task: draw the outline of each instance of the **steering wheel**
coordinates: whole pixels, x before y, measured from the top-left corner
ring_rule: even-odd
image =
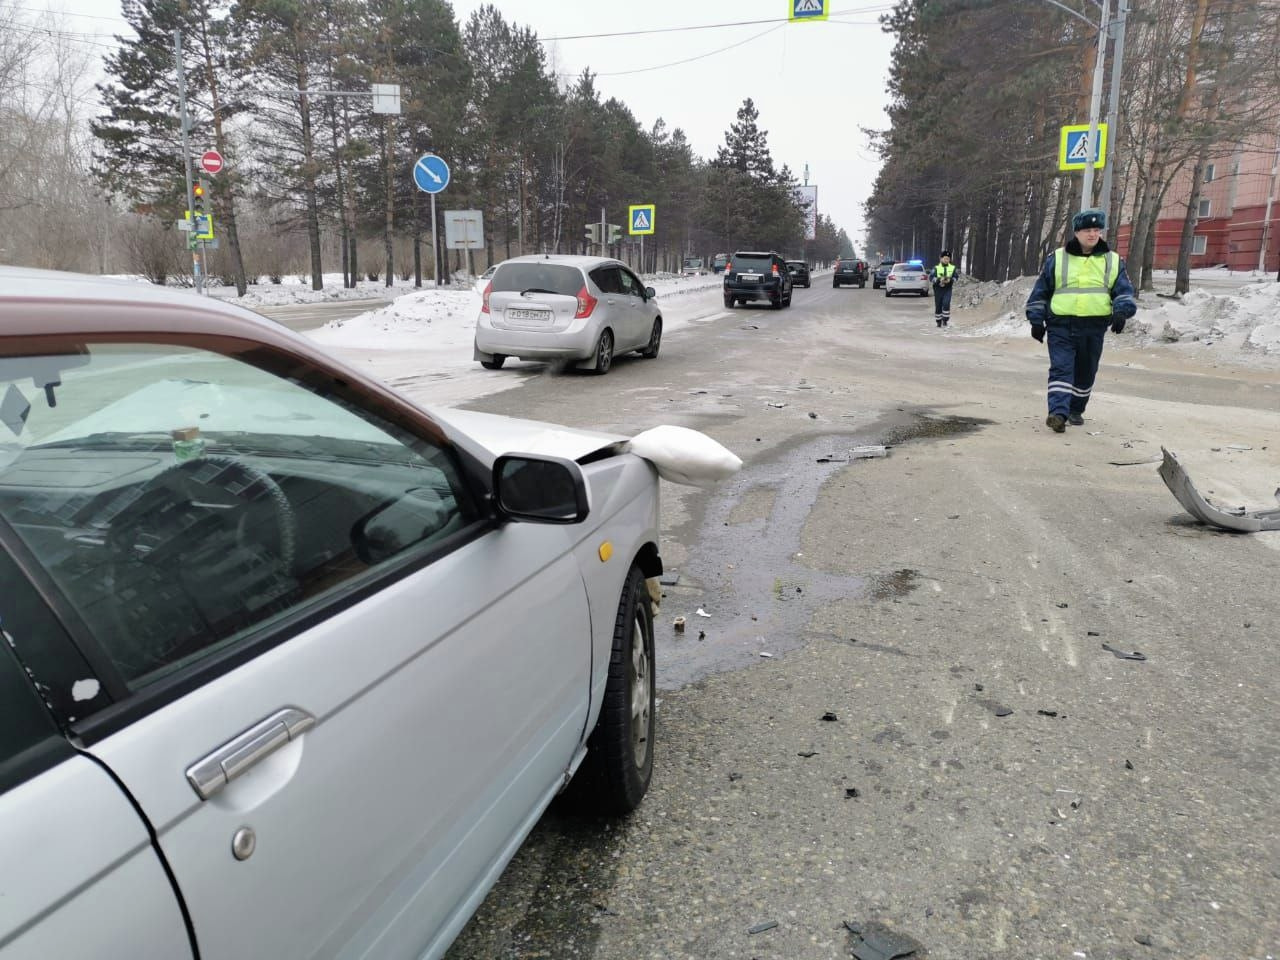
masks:
[[[118,635],[107,645],[124,672],[139,675],[217,641],[260,618],[295,588],[296,530],[295,511],[277,482],[261,469],[231,457],[214,455],[176,463],[125,495],[130,500],[110,518],[106,540],[110,558],[107,569],[111,594],[106,603]]]

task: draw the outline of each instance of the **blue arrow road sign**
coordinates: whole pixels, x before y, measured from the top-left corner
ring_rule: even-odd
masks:
[[[435,194],[443,191],[448,184],[450,177],[449,165],[439,156],[428,153],[418,158],[413,169],[413,178],[418,189],[429,194]]]

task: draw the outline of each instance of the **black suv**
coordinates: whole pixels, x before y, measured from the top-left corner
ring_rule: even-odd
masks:
[[[876,269],[873,276],[873,289],[878,289],[885,286],[886,280],[894,265],[899,261],[892,259],[881,260],[879,265]]]
[[[724,306],[731,309],[735,304],[753,301],[768,301],[775,309],[790,306],[792,295],[792,280],[785,260],[775,252],[739,251],[731,256],[724,273],[723,288]]]
[[[867,265],[865,261],[853,258],[839,258],[835,263],[833,277],[833,289],[845,284],[856,284],[860,289],[865,287],[867,275]]]
[[[789,260],[785,262],[792,278],[793,286],[802,286],[807,289],[811,287],[811,277],[808,263],[802,260]]]

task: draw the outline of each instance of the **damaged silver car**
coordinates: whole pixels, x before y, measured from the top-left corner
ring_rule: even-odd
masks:
[[[0,958],[201,957],[441,957],[553,798],[569,784],[587,809],[622,814],[639,805],[653,773],[655,680],[651,579],[660,575],[658,480],[652,463],[619,449],[617,437],[474,413],[425,410],[335,361],[305,339],[240,308],[140,284],[0,268],[0,775]]]

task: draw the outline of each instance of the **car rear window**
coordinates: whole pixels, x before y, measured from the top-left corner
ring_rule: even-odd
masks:
[[[774,261],[768,256],[740,256],[733,257],[732,263],[736,272],[750,271],[761,272],[770,272]]]
[[[520,292],[531,289],[574,297],[584,285],[582,274],[577,268],[549,263],[525,262],[500,265],[492,281],[492,292]]]
[[[919,265],[905,264],[900,263],[893,266],[893,271],[903,273],[923,273],[924,271],[923,267]]]

